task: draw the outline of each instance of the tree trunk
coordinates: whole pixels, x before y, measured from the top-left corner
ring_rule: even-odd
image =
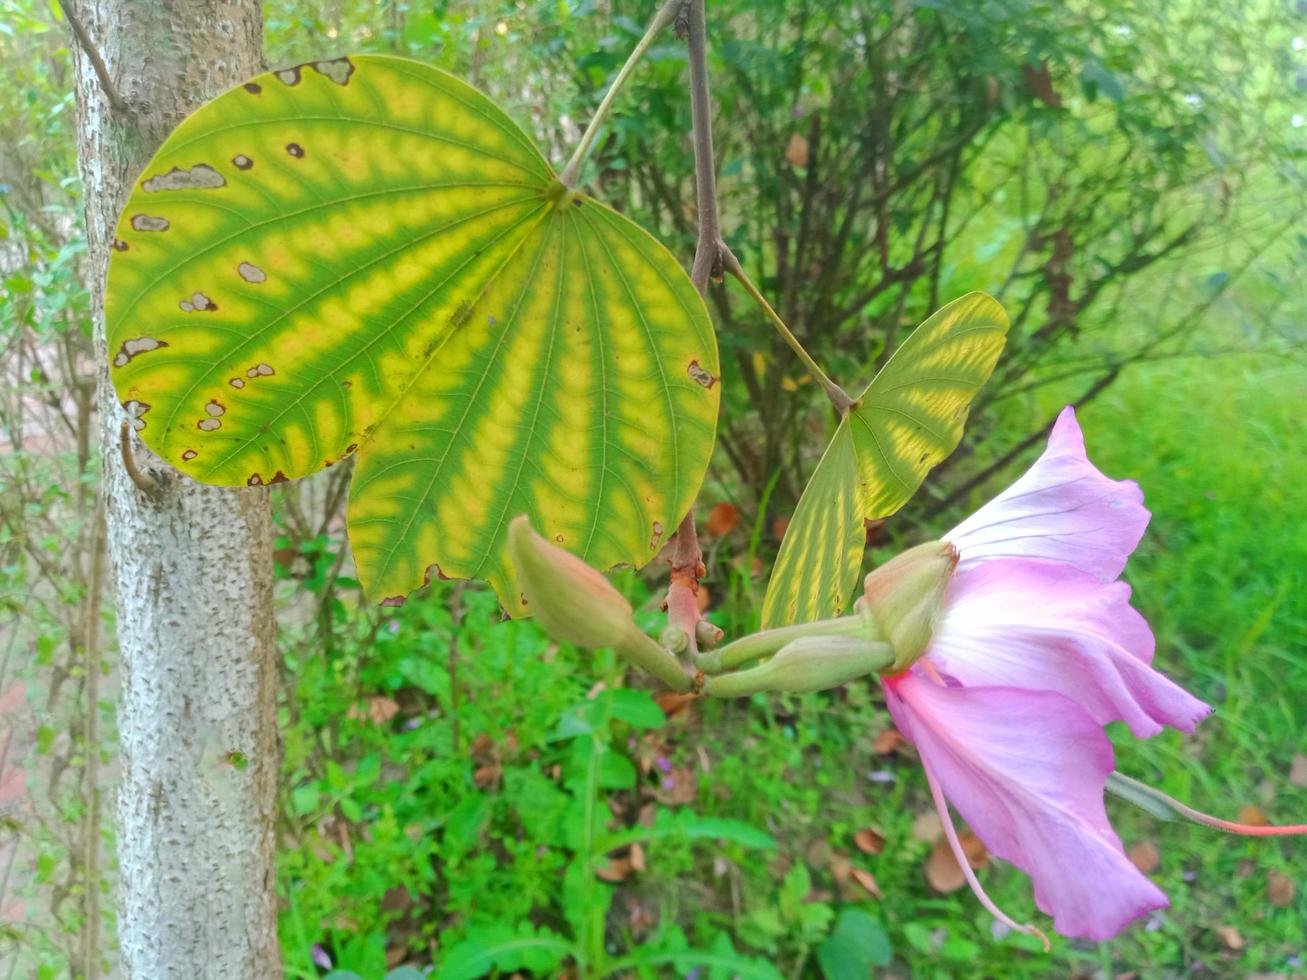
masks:
[[[125,110],[114,110],[85,51],[76,56],[80,162],[84,185],[96,338],[109,553],[116,593],[122,688],[118,714],[122,772],[118,795],[119,930],[124,976],[141,980],[207,978],[230,980],[280,977],[273,867],[275,798],[279,756],[275,724],[276,649],[272,602],[271,525],[266,489],[220,489],[196,484],[134,446],[140,466],[152,469],[161,486],[151,494],[136,488],[125,469],[117,435],[124,415],[108,382],[102,299],[114,224],[135,179],[168,132],[199,104],[261,70],[261,12],[258,0],[81,0],[74,10],[105,64]]]

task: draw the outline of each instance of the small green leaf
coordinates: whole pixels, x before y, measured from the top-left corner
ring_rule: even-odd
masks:
[[[892,953],[889,937],[882,924],[877,918],[858,908],[845,908],[839,914],[833,932],[818,948],[818,960],[826,980],[867,980],[875,967],[884,967],[891,961]]]
[[[636,728],[650,729],[661,727],[666,721],[665,714],[647,691],[619,688],[608,692],[611,716]]]
[[[856,407],[843,419],[808,484],[783,539],[762,608],[763,629],[838,616],[844,612],[857,578],[865,543],[864,520],[890,516],[912,497],[929,471],[954,451],[962,435],[971,401],[989,377],[1005,342],[1008,319],[1000,304],[978,291],[944,306],[914,331],[860,396]]]

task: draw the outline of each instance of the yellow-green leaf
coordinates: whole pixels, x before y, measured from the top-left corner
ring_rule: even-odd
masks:
[[[931,468],[948,456],[960,441],[972,399],[989,377],[1005,343],[1008,319],[1000,304],[986,294],[976,292],[949,303],[916,329],[859,397],[856,407],[843,419],[804,492],[785,534],[761,610],[764,629],[842,615],[855,585],[865,544],[864,519],[887,518],[911,498]]]
[[[267,73],[213,100],[181,124],[140,176],[118,227],[105,308],[113,382],[145,441],[162,457],[199,480],[226,485],[265,484],[305,476],[355,454],[348,530],[364,589],[375,598],[403,596],[432,575],[489,579],[510,611],[522,608],[504,546],[509,520],[524,513],[541,532],[598,567],[648,561],[692,503],[711,453],[719,397],[716,342],[702,301],[674,257],[638,226],[593,199],[567,191],[527,136],[485,96],[448,74],[413,61],[370,54]]]

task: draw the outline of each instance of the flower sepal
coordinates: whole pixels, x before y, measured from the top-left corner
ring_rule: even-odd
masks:
[[[883,636],[894,650],[894,661],[881,673],[894,674],[906,670],[922,656],[930,641],[943,607],[945,593],[958,562],[958,550],[947,541],[933,541],[911,548],[870,572],[864,580],[864,592],[854,607],[873,616]]]

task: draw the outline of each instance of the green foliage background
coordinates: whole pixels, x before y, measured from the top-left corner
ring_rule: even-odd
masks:
[[[1256,804],[1274,821],[1302,821],[1307,790],[1289,780],[1294,756],[1307,754],[1307,467],[1302,450],[1307,391],[1303,146],[1300,101],[1307,19],[1282,2],[1139,4],[713,0],[708,6],[725,231],[733,248],[815,356],[847,387],[860,387],[908,328],[941,302],[974,288],[996,291],[1013,314],[1012,340],[956,455],[873,541],[871,562],[955,520],[1021,470],[1059,406],[1078,399],[1091,455],[1110,476],[1139,479],[1155,519],[1127,574],[1158,637],[1158,662],[1218,709],[1193,738],[1120,739],[1119,767],[1223,816]],[[499,968],[555,975],[564,950],[619,976],[862,976],[875,967],[910,976],[1236,976],[1298,972],[1307,953],[1307,852],[1300,841],[1231,839],[1112,808],[1125,843],[1155,842],[1172,909],[1099,946],[1057,939],[1050,959],[1018,937],[998,937],[968,893],[933,894],[921,872],[929,847],[912,830],[929,805],[914,758],[873,748],[889,722],[871,684],[826,694],[703,705],[661,724],[649,698],[614,694],[628,680],[616,662],[551,644],[529,623],[502,623],[490,592],[441,583],[397,611],[362,604],[339,520],[347,476],[340,467],[277,495],[285,756],[279,882],[286,975],[313,978],[339,968],[370,979],[404,963],[445,976],[476,975],[496,948]],[[43,720],[34,753],[67,777],[17,827],[37,856],[37,881],[26,891],[41,929],[5,928],[40,976],[61,976],[86,923],[65,896],[89,886],[75,846],[88,808],[74,777],[113,752],[111,698],[85,680],[112,671],[112,650],[85,659],[81,631],[102,609],[83,571],[95,544],[95,454],[83,394],[90,354],[65,26],[45,0],[16,0],[0,16],[1,327],[7,352],[0,473],[0,602],[23,626],[4,625],[4,684],[21,675]],[[358,50],[399,51],[441,65],[482,87],[560,163],[650,13],[639,4],[273,0],[265,4],[268,63],[276,66]],[[724,365],[723,438],[701,503],[734,505],[742,525],[707,545],[713,620],[734,635],[753,627],[777,536],[833,427],[822,397],[732,286],[714,292]],[[630,87],[589,168],[590,190],[635,217],[686,259],[694,230],[684,50],[668,33]],[[980,873],[996,900],[1018,918],[1037,917],[1024,876],[993,864]],[[643,869],[604,868],[603,836],[641,826]],[[659,581],[626,573],[617,580],[655,627]],[[1298,884],[1287,906],[1267,901],[1272,871]],[[840,881],[848,867],[872,873],[883,899]],[[860,852],[853,835],[872,826],[886,839],[881,855]],[[106,723],[88,745],[87,712]]]

